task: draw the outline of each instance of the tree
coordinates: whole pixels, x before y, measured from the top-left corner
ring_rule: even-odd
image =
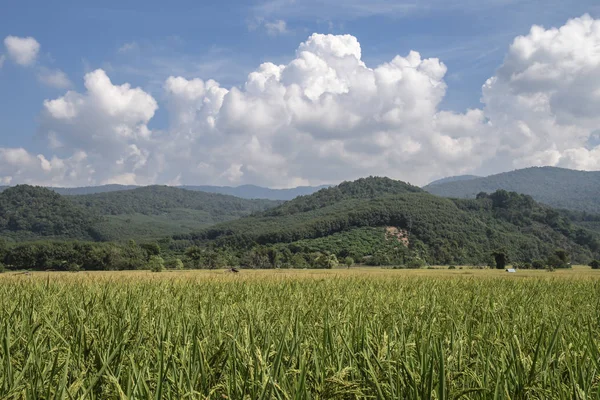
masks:
[[[561,249],[557,249],[554,253],[548,257],[547,262],[547,266],[553,268],[569,268],[569,256],[566,251]]]
[[[505,250],[503,249],[499,249],[492,253],[492,255],[494,258],[496,269],[503,269],[505,268],[508,261],[508,258]]]
[[[224,267],[226,263],[224,257],[218,252],[211,249],[206,251],[203,255],[202,261],[204,266],[209,269],[216,269]]]
[[[162,272],[164,269],[164,262],[163,258],[157,255],[153,255],[155,256],[151,256],[148,263],[149,267],[152,272]]]
[[[598,260],[594,260],[588,265],[593,269],[600,269],[600,261]]]
[[[295,268],[308,268],[309,264],[301,253],[296,253],[296,254],[292,256],[291,263],[292,267]]]
[[[274,247],[269,247],[266,252],[271,268],[278,268],[282,257],[279,251]]]
[[[354,259],[350,257],[346,257],[344,260],[344,264],[346,265],[348,269],[352,266],[354,265]]]
[[[155,255],[159,255],[161,254],[161,250],[160,246],[156,243],[142,243],[144,244],[140,244],[140,248],[144,250],[148,255],[149,257]]]
[[[188,247],[185,251],[185,255],[191,262],[193,268],[200,268],[200,264],[203,256],[202,248],[201,250],[198,246],[190,246],[192,247]]]
[[[533,260],[532,263],[532,268],[535,269],[543,269],[545,268],[545,264],[544,261],[540,260]]]
[[[338,267],[339,263],[335,254],[329,254],[323,253],[319,255],[318,255],[315,260],[315,265],[320,268],[332,269]]]
[[[174,262],[173,264],[173,268],[177,270],[182,270],[184,269],[184,265],[181,259],[177,258]]]

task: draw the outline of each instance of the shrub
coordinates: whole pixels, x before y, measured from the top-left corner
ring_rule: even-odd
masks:
[[[350,257],[346,257],[344,260],[344,264],[349,268],[353,265],[354,265],[354,259]]]
[[[454,265],[449,265],[448,269],[451,270],[457,269],[456,268],[456,266]]]
[[[408,268],[415,269],[421,268],[425,266],[425,261],[419,257],[414,257],[408,261],[406,265]]]
[[[164,269],[164,262],[163,258],[157,255],[154,255],[150,257],[149,262],[149,267],[152,272],[162,272]]]
[[[182,270],[184,269],[184,265],[181,259],[177,258],[173,263],[173,268],[177,270]]]
[[[600,261],[598,260],[594,260],[588,265],[593,269],[600,269]]]
[[[545,268],[545,264],[544,261],[540,260],[534,260],[532,263],[532,268],[535,269],[543,269]]]
[[[66,270],[70,272],[79,272],[81,269],[80,265],[74,262],[70,262],[72,263],[67,264]]]

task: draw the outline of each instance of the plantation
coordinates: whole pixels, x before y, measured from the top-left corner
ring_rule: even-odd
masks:
[[[223,271],[34,273],[27,274],[4,273],[0,277],[0,398],[181,399],[255,399],[470,398],[477,399],[500,398],[526,399],[593,398],[600,396],[600,327],[598,320],[600,297],[600,274],[584,266],[555,272],[527,271],[509,275],[497,270],[399,270],[383,269],[242,271],[239,275]]]

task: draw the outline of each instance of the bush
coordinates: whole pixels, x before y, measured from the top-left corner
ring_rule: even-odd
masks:
[[[540,260],[534,260],[532,263],[532,268],[535,269],[543,269],[545,268],[545,264],[544,261]]]
[[[448,269],[451,270],[457,269],[456,268],[456,266],[454,265],[449,265]]]
[[[408,268],[415,269],[421,268],[425,266],[425,261],[423,260],[419,257],[414,257],[408,261],[406,265]]]
[[[164,269],[164,262],[163,258],[157,255],[154,255],[150,257],[149,262],[149,267],[152,272],[162,272]]]
[[[347,268],[350,268],[353,264],[354,266],[354,259],[350,257],[346,257],[344,260],[344,264],[345,264]]]
[[[67,264],[66,270],[70,272],[79,272],[81,269],[80,265],[74,262],[70,262],[72,263]]]
[[[600,261],[598,260],[594,260],[588,265],[593,269],[600,269]]]

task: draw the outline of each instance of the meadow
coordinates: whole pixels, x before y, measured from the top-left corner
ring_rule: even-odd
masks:
[[[494,270],[402,270],[357,268],[348,270],[243,270],[237,274],[225,271],[107,272],[0,274],[0,399],[347,399],[459,399],[584,399],[600,397],[600,272],[581,267],[553,272],[525,271],[512,274]]]

